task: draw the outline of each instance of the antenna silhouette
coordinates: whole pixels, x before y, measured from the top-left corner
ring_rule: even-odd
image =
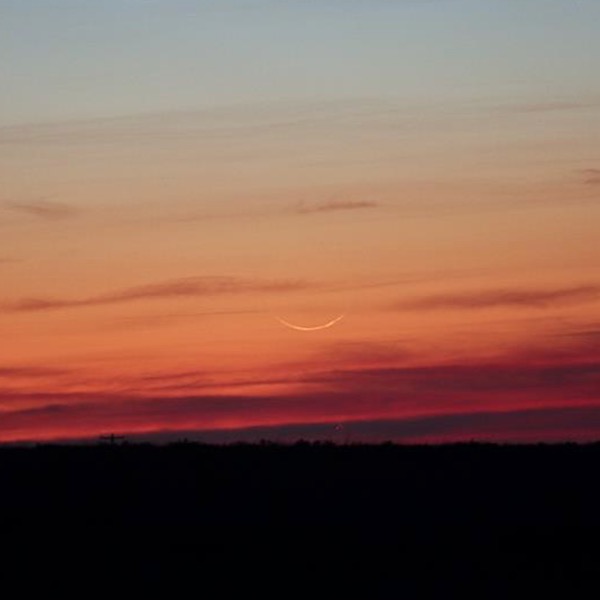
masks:
[[[115,445],[116,441],[125,439],[124,436],[120,436],[116,435],[112,433],[108,435],[101,435],[98,439],[103,440],[109,441],[109,442],[111,446]]]

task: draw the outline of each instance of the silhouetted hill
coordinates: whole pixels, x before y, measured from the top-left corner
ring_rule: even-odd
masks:
[[[0,448],[0,522],[6,544],[32,555],[32,549],[48,558],[59,539],[71,548],[102,549],[113,574],[121,571],[145,580],[194,573],[201,568],[204,577],[224,564],[235,566],[255,564],[265,543],[270,561],[279,564],[287,556],[299,556],[308,578],[322,572],[345,578],[338,585],[367,586],[364,597],[389,597],[390,591],[446,584],[450,581],[483,582],[494,579],[498,567],[510,582],[525,575],[587,590],[599,581],[597,538],[600,527],[600,444],[574,445],[499,446],[488,444],[429,446],[299,444],[284,446],[266,443],[258,445],[207,446],[202,444],[65,446],[42,445],[32,448]],[[428,579],[423,573],[429,569],[438,575]]]

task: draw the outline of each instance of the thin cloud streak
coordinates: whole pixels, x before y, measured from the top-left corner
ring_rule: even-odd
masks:
[[[63,369],[39,366],[16,366],[14,367],[4,367],[0,368],[0,379],[5,379],[24,378],[28,379],[33,378],[45,378],[49,377],[62,376],[70,373],[70,371]]]
[[[226,310],[200,311],[188,313],[181,313],[161,314],[141,316],[125,316],[113,318],[105,322],[104,327],[123,329],[143,329],[170,326],[176,323],[216,317],[226,317],[234,315],[247,315],[264,314],[264,310],[252,309],[245,310]]]
[[[600,105],[600,99],[593,97],[587,101],[544,101],[525,104],[514,105],[506,107],[507,111],[515,113],[542,113],[568,111],[591,109],[597,109]]]
[[[596,342],[600,343],[600,329],[595,330],[583,331],[580,332],[569,334],[573,337],[577,337],[588,342]]]
[[[192,277],[153,284],[133,287],[107,294],[78,299],[32,298],[27,298],[6,304],[2,307],[5,312],[30,312],[96,306],[126,303],[135,301],[236,294],[248,294],[257,292],[268,293],[276,293],[289,292],[307,289],[310,284],[299,281],[277,281],[257,280],[223,276]]]
[[[339,200],[337,201],[330,201],[318,203],[302,203],[295,207],[294,211],[298,214],[308,214],[330,212],[347,211],[378,208],[380,204],[374,201],[346,200]]]
[[[79,210],[72,206],[67,204],[42,200],[36,201],[6,201],[2,204],[5,209],[10,211],[19,213],[45,220],[58,220],[73,217],[79,214]]]
[[[239,210],[234,212],[210,213],[188,213],[168,218],[170,222],[183,223],[209,221],[247,219],[260,219],[291,216],[298,216],[314,214],[351,211],[380,208],[381,204],[375,201],[345,200],[346,201],[302,202],[283,210],[275,208],[258,208],[254,210]]]
[[[600,185],[600,169],[594,168],[586,169],[580,171],[584,177],[584,183],[591,186]]]
[[[394,308],[406,310],[471,310],[504,307],[545,308],[556,305],[584,303],[598,299],[600,295],[600,285],[583,285],[569,288],[539,290],[531,289],[501,289],[451,294],[441,294],[423,297],[395,304]]]

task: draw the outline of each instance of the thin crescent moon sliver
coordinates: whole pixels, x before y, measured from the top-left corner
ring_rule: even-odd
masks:
[[[313,326],[309,327],[305,326],[296,325],[277,316],[274,318],[278,321],[285,326],[294,330],[306,332],[315,331],[326,329],[331,327],[343,319],[345,315],[342,314],[328,322],[321,325]]]

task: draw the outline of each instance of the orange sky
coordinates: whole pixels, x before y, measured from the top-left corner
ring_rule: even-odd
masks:
[[[589,439],[600,433],[600,419],[561,430],[559,416],[549,423],[527,411],[600,410],[600,247],[598,240],[600,178],[598,96],[510,96],[423,99],[355,94],[328,100],[297,98],[89,118],[77,116],[8,124],[0,129],[1,200],[0,210],[0,441],[92,437],[108,432],[151,434],[162,431],[222,430],[280,426],[390,421],[401,425],[384,433],[399,439],[460,439],[481,436],[496,439]],[[492,431],[478,424],[458,427],[458,418],[481,413],[513,415]],[[341,314],[346,317],[328,330],[301,333],[282,326],[276,315],[303,326],[324,323]],[[423,419],[417,433],[403,433],[402,421]],[[431,417],[448,418],[447,429],[427,429]],[[368,426],[361,426],[359,438],[369,438]]]

